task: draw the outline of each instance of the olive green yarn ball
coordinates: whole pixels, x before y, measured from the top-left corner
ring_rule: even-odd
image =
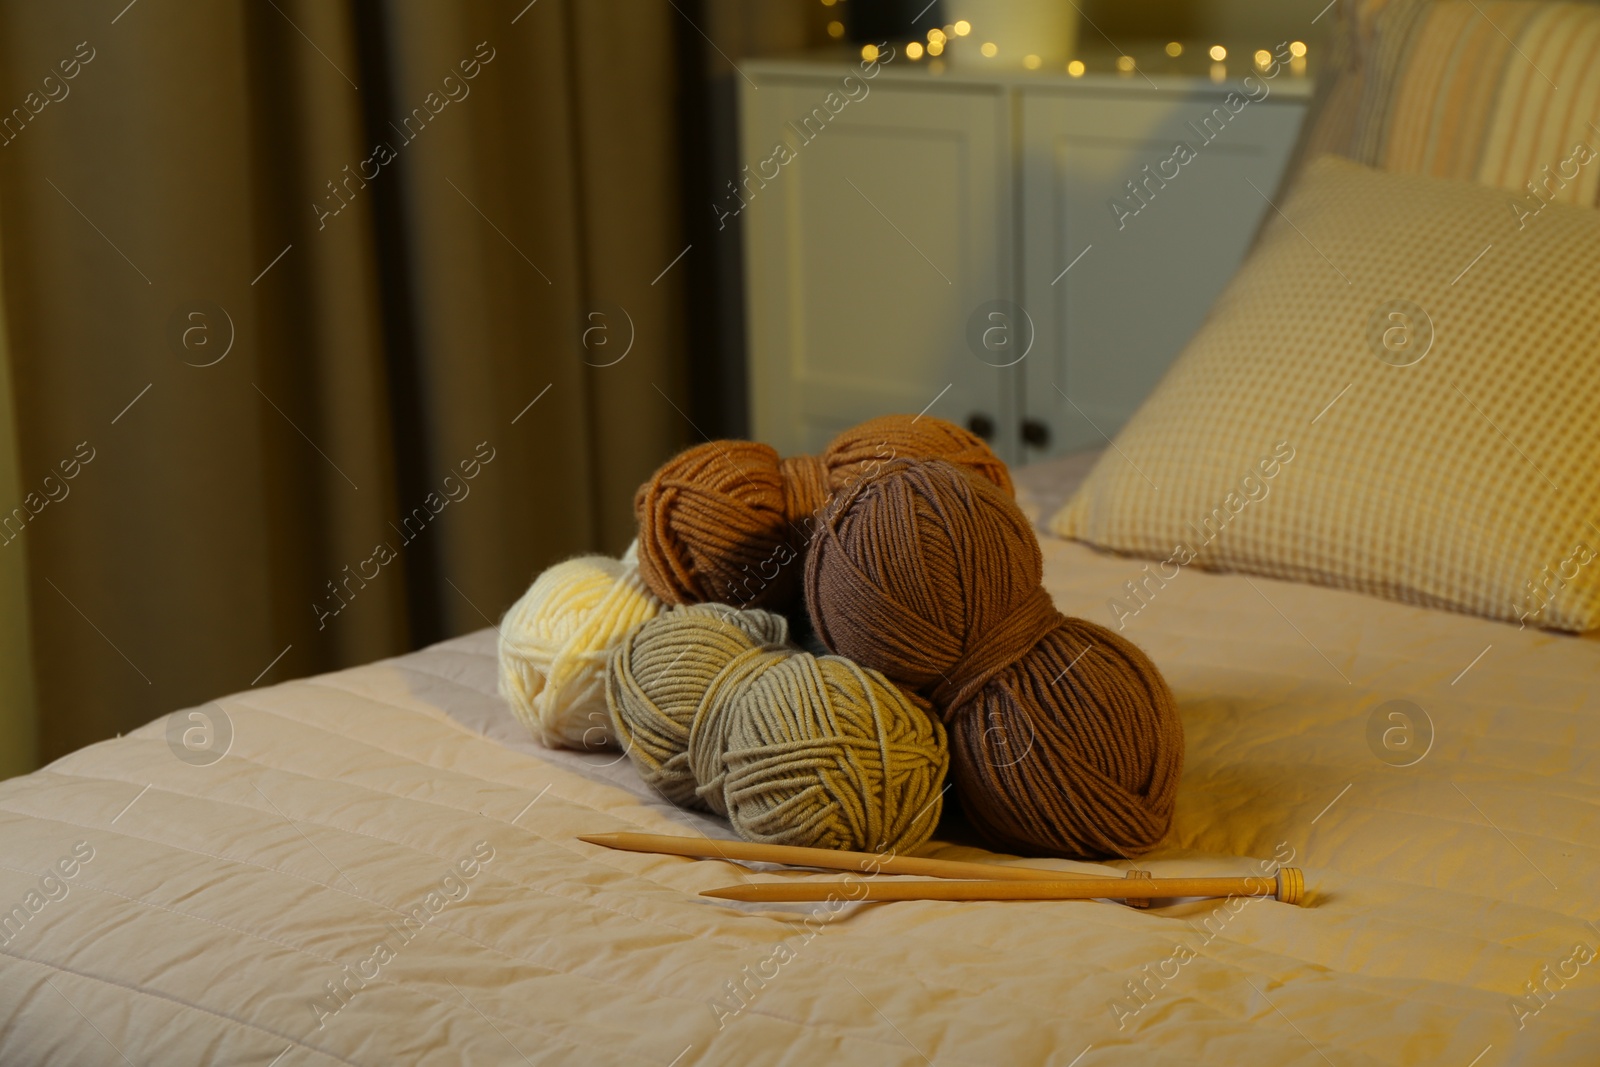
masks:
[[[783,618],[760,611],[738,611],[718,604],[670,610],[632,630],[612,656],[606,694],[616,733],[645,780],[674,802],[724,814],[741,837],[756,842],[866,851],[910,851],[929,837],[940,817],[948,757],[943,726],[882,675],[838,656],[815,656],[789,646]]]

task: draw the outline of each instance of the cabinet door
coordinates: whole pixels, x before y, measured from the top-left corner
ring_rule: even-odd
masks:
[[[1015,456],[1017,368],[999,368],[973,354],[966,341],[968,320],[986,301],[1013,299],[1011,190],[1005,95],[997,88],[893,87],[875,81],[867,94],[830,114],[825,98],[841,99],[838,77],[770,78],[742,92],[740,193],[745,206],[730,193],[719,211],[738,207],[744,227],[753,433],[785,453],[819,451],[836,432],[864,419],[889,412],[927,413],[965,424],[972,415],[982,415],[1007,436],[992,441],[1003,456]]]
[[[1222,94],[1178,96],[1150,91],[1147,97],[1032,91],[1024,93],[1022,111],[1025,306],[1037,330],[1036,352],[1027,359],[1025,414],[1048,427],[1049,443],[1024,448],[1028,459],[1105,444],[1135,411],[1194,332],[1244,256],[1282,173],[1303,115],[1303,103],[1262,99],[1230,115]],[[1193,149],[1193,158],[1168,163],[1180,142]]]

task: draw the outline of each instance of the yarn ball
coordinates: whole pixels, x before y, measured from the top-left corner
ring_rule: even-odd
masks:
[[[720,672],[738,655],[788,646],[788,625],[784,617],[761,611],[735,611],[721,604],[671,608],[661,618],[680,619],[675,627],[640,626],[618,643],[606,674],[605,700],[617,740],[647,783],[678,806],[707,808],[696,794],[697,783],[688,756],[689,738],[705,695]],[[697,620],[702,624],[693,626],[681,620]]]
[[[822,455],[781,459],[769,445],[745,441],[714,441],[692,447],[667,462],[635,495],[640,573],[649,587],[668,604],[718,602],[783,611],[798,605],[804,552],[814,526],[814,515],[834,493],[869,479],[895,457],[939,457],[973,470],[1011,495],[1013,488],[1006,466],[980,438],[955,424],[930,416],[891,415],[872,419],[838,435]]]
[[[721,604],[675,607],[630,633],[617,650],[608,677],[608,704],[630,756],[648,782],[675,802],[725,815],[741,838],[756,842],[851,850],[912,849],[927,839],[939,820],[948,759],[943,726],[880,674],[836,656],[814,656],[784,644],[787,634],[783,617],[762,611],[738,611]]]
[[[605,707],[605,667],[610,650],[630,628],[657,615],[664,605],[642,584],[635,565],[601,556],[585,556],[558,563],[544,571],[500,621],[498,650],[500,694],[537,741],[545,746],[592,750],[612,744],[610,718]]]
[[[1156,844],[1169,828],[1183,762],[1183,732],[1170,691],[1157,668],[1138,647],[1105,627],[1060,614],[1043,588],[1041,550],[1023,513],[1003,491],[949,463],[935,461],[891,463],[870,482],[837,499],[823,520],[806,567],[806,598],[818,635],[829,648],[927,694],[949,729],[952,769],[964,810],[980,832],[1007,849],[1082,858],[1137,855]]]

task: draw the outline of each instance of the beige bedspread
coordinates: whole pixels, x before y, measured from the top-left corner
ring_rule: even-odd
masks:
[[[1304,868],[1312,894],[1305,909],[1264,901],[1192,901],[1143,912],[1104,903],[729,905],[695,897],[696,890],[767,875],[725,864],[599,851],[572,838],[594,831],[727,832],[651,799],[623,761],[544,753],[526,741],[494,693],[493,632],[484,631],[388,662],[238,694],[200,709],[232,743],[220,762],[176,758],[165,719],[0,787],[0,1064],[258,1064],[565,1063],[1168,1064],[1600,1064],[1600,698],[1600,644],[1317,588],[1188,570],[1151,591],[1124,631],[1149,651],[1178,694],[1190,747],[1175,827],[1164,847],[1138,864],[1159,874],[1252,872],[1275,858]],[[1062,609],[1099,621],[1142,564],[1044,537],[1048,585]],[[1021,473],[1025,495],[1059,490],[1070,463]],[[1383,718],[1369,743],[1369,719],[1391,700],[1410,722]],[[928,851],[959,858],[994,858],[947,842]],[[1117,873],[1130,866],[1029,862]]]

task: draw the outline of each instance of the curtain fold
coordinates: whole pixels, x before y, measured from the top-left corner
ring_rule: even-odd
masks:
[[[412,578],[412,560],[401,557],[368,582],[361,567],[388,532],[381,519],[396,512],[399,468],[394,460],[391,387],[386,358],[375,198],[361,191],[360,164],[367,157],[363,89],[355,20],[345,6],[305,0],[276,0],[276,5],[248,4],[240,57],[250,72],[247,107],[255,188],[238,208],[252,217],[255,262],[251,288],[255,310],[253,402],[264,444],[260,483],[240,488],[271,502],[277,516],[266,542],[272,624],[279,649],[294,646],[273,671],[278,678],[394,653],[407,644],[407,584]],[[369,96],[382,91],[369,81],[364,90]]]
[[[690,247],[683,218],[680,93],[685,25],[735,27],[724,48],[759,38],[803,44],[798,3],[737,5],[599,0],[431,1],[115,2],[78,5],[0,4],[0,249],[20,482],[6,501],[25,567],[41,758],[48,759],[216,695],[378,657],[493,623],[543,565],[581,550],[621,551],[633,533],[632,491],[668,453],[698,437],[690,418],[685,263],[715,250]]]
[[[264,263],[252,231],[253,172],[240,5],[139,4],[113,25],[107,12],[74,6],[9,4],[0,10],[0,104],[14,120],[42,93],[58,97],[34,113],[0,149],[0,227],[6,235],[4,276],[24,496],[8,514],[29,513],[25,526],[42,751],[46,758],[131,727],[165,709],[247,686],[280,648],[272,622],[271,530],[293,516],[292,502],[271,500],[259,490],[268,449],[281,435],[253,385],[263,378],[252,278]],[[171,351],[166,335],[199,300],[210,301],[187,350]],[[227,358],[204,369],[187,363],[208,360],[226,332],[236,336]],[[60,64],[73,55],[83,57],[70,80]],[[78,458],[70,480],[60,466]]]
[[[37,749],[31,631],[29,625],[27,546],[0,527],[0,617],[0,779],[32,770]],[[22,498],[21,477],[17,462],[15,415],[4,302],[0,299],[0,500],[10,501]],[[3,264],[4,234],[0,231],[0,292],[3,292]]]

